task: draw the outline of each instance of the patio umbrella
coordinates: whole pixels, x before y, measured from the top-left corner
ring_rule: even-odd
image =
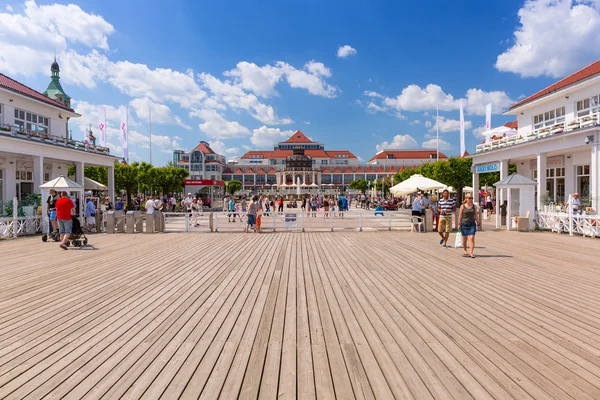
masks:
[[[313,184],[312,182],[309,186],[315,187],[319,186],[317,184],[313,182]]]
[[[505,126],[502,126],[483,132],[483,136],[487,137],[486,138],[486,142],[489,142],[493,136],[499,136],[503,137],[516,136],[518,133],[515,129],[509,128]]]
[[[408,179],[396,185],[388,190],[395,196],[399,195],[403,195],[413,193],[419,190],[434,190],[446,187],[446,185],[429,178],[427,178],[419,174],[415,174]]]
[[[467,186],[463,188],[463,191],[466,192],[471,192],[471,193],[473,192],[473,188],[471,187]]]

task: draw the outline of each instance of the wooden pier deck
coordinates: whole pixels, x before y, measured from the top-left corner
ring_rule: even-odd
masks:
[[[460,249],[440,249],[437,234],[390,232],[336,232],[332,233],[96,235],[88,236],[95,249],[64,251],[35,237],[0,242],[0,399],[97,399],[101,398],[224,399],[314,399],[600,399],[600,241],[547,233],[487,232],[477,233],[477,259],[462,258]]]

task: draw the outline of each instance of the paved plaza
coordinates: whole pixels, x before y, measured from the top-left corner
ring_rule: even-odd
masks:
[[[293,398],[348,399],[600,399],[600,240],[546,233],[524,233],[491,231],[477,233],[477,259],[461,258],[461,249],[441,249],[437,234],[388,231],[357,232],[191,233],[89,235],[93,248],[62,251],[53,243],[43,243],[36,237],[0,242],[0,399],[87,399],[108,398],[217,399]]]

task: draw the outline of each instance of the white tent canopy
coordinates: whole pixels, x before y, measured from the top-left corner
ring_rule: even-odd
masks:
[[[106,191],[107,187],[104,185],[96,181],[86,177],[84,179],[84,186],[86,190]]]
[[[486,138],[486,142],[489,142],[493,136],[507,136],[505,137],[515,136],[518,134],[517,130],[505,126],[501,126],[484,132],[482,133]]]
[[[79,208],[78,212],[80,217],[80,222],[83,222],[82,218],[83,216],[83,200],[84,186],[62,175],[39,186],[41,190],[42,200],[42,215],[45,216],[47,212],[47,204],[45,199],[48,199],[50,189],[54,189],[58,192],[62,191],[71,192],[76,192],[80,193],[79,198]],[[47,232],[48,228],[46,219],[44,217],[43,222],[43,232]]]
[[[427,178],[419,174],[415,174],[408,179],[396,185],[388,190],[395,196],[399,195],[403,195],[413,193],[419,190],[431,190],[442,189],[447,186],[430,178]]]

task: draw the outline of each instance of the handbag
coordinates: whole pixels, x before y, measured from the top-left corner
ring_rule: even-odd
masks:
[[[462,247],[462,234],[460,230],[460,228],[457,232],[455,239],[455,243],[454,247],[457,248]]]

